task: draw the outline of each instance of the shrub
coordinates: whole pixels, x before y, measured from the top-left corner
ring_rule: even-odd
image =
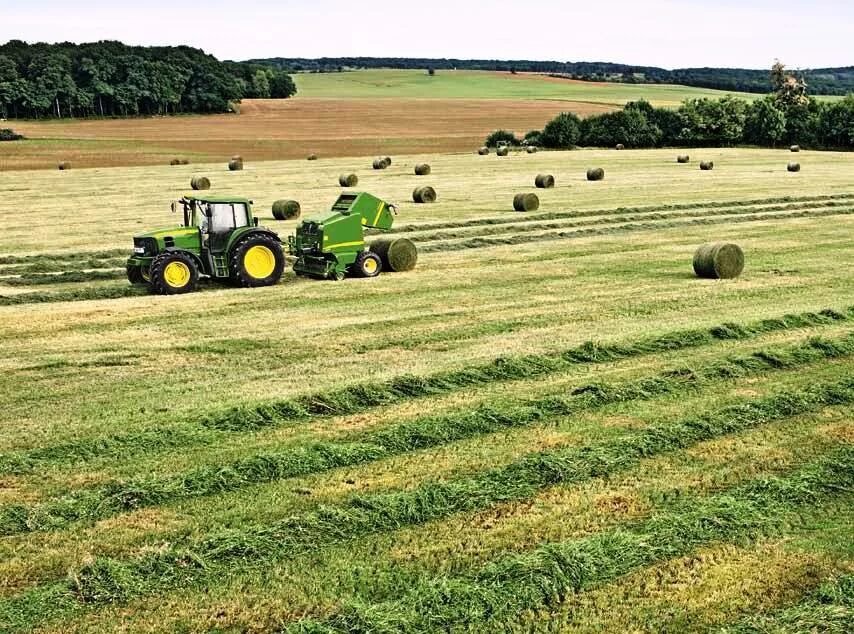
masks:
[[[578,144],[581,134],[581,120],[574,114],[566,112],[558,115],[545,126],[540,139],[543,147],[560,149],[571,148]]]
[[[505,130],[496,130],[488,136],[485,142],[485,146],[490,147],[497,147],[501,142],[514,146],[518,146],[520,142],[513,132]]]
[[[538,130],[533,130],[526,133],[524,137],[524,141],[529,145],[538,146],[542,144],[542,132]]]

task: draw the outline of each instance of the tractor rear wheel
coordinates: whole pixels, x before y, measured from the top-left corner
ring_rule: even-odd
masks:
[[[263,234],[254,234],[239,242],[233,249],[230,260],[231,279],[240,286],[247,287],[255,287],[270,286],[279,282],[284,272],[285,259],[281,244],[270,236]]]
[[[379,256],[370,251],[364,251],[358,255],[353,265],[353,270],[357,276],[366,278],[375,277],[379,275],[382,269],[382,262]]]
[[[151,287],[156,293],[166,295],[187,293],[196,290],[199,276],[197,265],[193,257],[186,253],[176,251],[161,254],[155,257],[150,266],[149,273]]]

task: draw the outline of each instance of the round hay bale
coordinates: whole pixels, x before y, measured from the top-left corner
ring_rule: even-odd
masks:
[[[681,155],[677,156],[677,163],[684,164],[685,164],[689,163],[690,159],[689,155]]]
[[[527,153],[530,154],[537,153],[538,151],[538,147],[536,146],[528,146],[526,149]]]
[[[553,188],[555,184],[555,180],[553,175],[547,174],[540,174],[535,177],[535,186],[538,188]]]
[[[228,169],[231,171],[239,171],[243,170],[244,165],[242,159],[238,160],[239,159],[231,159],[228,164]]]
[[[388,166],[384,158],[376,158],[372,164],[374,170],[385,170]]]
[[[298,201],[291,200],[276,200],[272,206],[272,211],[273,215],[276,220],[284,220],[298,218],[301,213],[301,207]]]
[[[392,161],[391,157],[387,156],[382,159],[385,161],[387,167],[392,165]]]
[[[379,256],[382,262],[383,270],[393,272],[400,272],[409,271],[415,268],[418,256],[416,246],[411,240],[404,238],[386,238],[373,241],[369,245],[369,250]]]
[[[515,210],[521,212],[536,211],[539,207],[539,199],[537,195],[533,193],[522,193],[514,195],[513,206]]]
[[[209,190],[211,185],[209,178],[202,176],[193,176],[190,183],[193,190]]]
[[[415,203],[432,203],[436,201],[437,195],[435,189],[429,186],[423,186],[421,187],[417,187],[413,192],[412,196]]]
[[[479,148],[478,153],[478,155],[484,156],[489,154],[489,148],[484,146],[484,147]]]
[[[65,161],[58,163],[58,170],[62,171],[67,170],[71,168],[71,166],[70,162]]]
[[[414,169],[415,175],[422,176],[431,174],[431,166],[425,163],[423,164],[417,164]]]
[[[696,251],[693,260],[693,268],[697,277],[712,279],[728,279],[738,277],[744,269],[744,255],[742,249],[737,244],[720,242],[702,244]]]
[[[592,168],[588,170],[586,175],[588,181],[599,181],[603,180],[605,176],[605,172],[603,168]]]
[[[798,172],[801,170],[801,166],[799,163],[795,162],[789,162],[787,166],[787,170],[790,172]]]
[[[181,165],[181,160],[176,158],[174,158],[170,160],[170,166],[176,166]]]
[[[509,147],[505,146],[497,149],[496,154],[500,157],[505,157],[509,155]]]
[[[339,177],[339,183],[341,187],[354,187],[358,184],[359,180],[357,174],[341,174]]]
[[[714,162],[712,161],[701,161],[699,165],[700,169],[701,170],[706,171],[710,171],[714,169]]]
[[[307,160],[310,161],[314,161],[318,160],[318,156],[315,154],[311,154],[307,156]]]
[[[800,150],[800,146],[798,145],[794,145],[790,146],[790,151],[793,152],[799,152]]]
[[[615,147],[616,150],[624,150],[625,148],[624,144],[621,143],[617,143]]]

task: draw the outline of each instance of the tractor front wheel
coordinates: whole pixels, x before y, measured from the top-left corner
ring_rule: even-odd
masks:
[[[382,269],[382,261],[378,255],[369,251],[362,251],[357,257],[353,265],[353,269],[356,275],[360,277],[369,278],[378,276]]]
[[[230,261],[231,278],[238,285],[244,287],[255,287],[270,286],[279,282],[284,272],[285,259],[281,244],[272,237],[262,234],[255,234],[248,237],[237,244],[233,249]]]
[[[165,295],[188,293],[196,290],[199,276],[198,268],[194,259],[187,253],[177,251],[164,253],[155,257],[151,264],[149,271],[150,284],[155,293]]]
[[[128,264],[126,267],[127,277],[129,282],[134,285],[144,284],[146,281],[143,276],[141,268],[139,265],[134,265]]]

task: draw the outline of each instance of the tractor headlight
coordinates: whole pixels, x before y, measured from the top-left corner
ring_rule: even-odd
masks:
[[[133,248],[134,255],[135,254],[140,255],[144,255],[146,250],[145,247],[139,246]]]

